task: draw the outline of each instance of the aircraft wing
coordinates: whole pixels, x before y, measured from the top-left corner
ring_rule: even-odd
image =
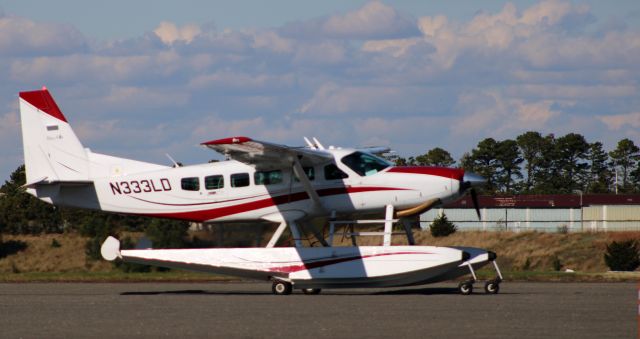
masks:
[[[213,140],[202,143],[205,146],[238,161],[248,164],[256,166],[256,168],[265,169],[290,167],[297,157],[302,165],[312,165],[325,163],[334,158],[330,153],[319,149],[312,149],[308,147],[294,147],[261,141],[242,136]]]

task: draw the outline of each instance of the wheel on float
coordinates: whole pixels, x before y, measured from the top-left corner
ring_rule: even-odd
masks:
[[[471,282],[465,281],[463,282],[461,282],[458,287],[461,294],[464,295],[469,295],[472,293],[473,289],[473,285]]]
[[[272,290],[273,294],[278,295],[287,295],[291,294],[292,290],[292,286],[291,283],[283,281],[274,281],[272,286]]]
[[[302,288],[302,292],[307,295],[316,295],[320,293],[321,291],[321,289],[319,288],[304,288],[303,290]]]
[[[485,292],[489,294],[497,294],[499,291],[499,283],[495,281],[491,280],[489,281],[487,281],[484,286]]]

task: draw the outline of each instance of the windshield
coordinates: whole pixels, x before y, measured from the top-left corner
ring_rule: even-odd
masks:
[[[362,176],[369,176],[377,173],[381,171],[390,166],[390,164],[384,160],[369,154],[364,153],[360,152],[355,152],[351,154],[346,156],[340,161],[347,166],[355,172]]]

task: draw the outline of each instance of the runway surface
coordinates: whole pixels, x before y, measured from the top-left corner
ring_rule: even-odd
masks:
[[[638,289],[636,283],[503,283],[499,295],[484,295],[480,283],[472,296],[459,295],[454,283],[434,285],[418,288],[325,290],[319,295],[303,295],[275,296],[270,293],[270,283],[122,283],[108,284],[86,283],[60,283],[0,284],[0,338],[107,337],[228,337],[257,338],[281,336],[285,337],[378,338],[471,338],[637,338]]]

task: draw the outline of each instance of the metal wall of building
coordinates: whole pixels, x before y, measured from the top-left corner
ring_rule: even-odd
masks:
[[[441,213],[445,213],[448,219],[458,226],[459,230],[503,230],[522,231],[531,230],[552,232],[606,231],[640,231],[640,205],[634,205],[621,206],[617,205],[603,205],[578,208],[485,208],[480,210],[483,221],[478,221],[475,209],[468,208],[457,208],[433,209],[421,215],[420,219],[422,228],[428,228],[430,223]]]

